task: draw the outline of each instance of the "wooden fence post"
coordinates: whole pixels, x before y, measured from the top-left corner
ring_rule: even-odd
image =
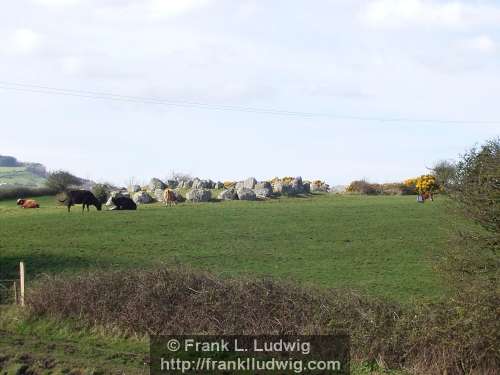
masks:
[[[20,262],[20,305],[23,306],[25,305],[25,271],[24,262]]]
[[[14,300],[14,304],[18,305],[17,289],[16,281],[14,281],[13,284],[13,288]]]

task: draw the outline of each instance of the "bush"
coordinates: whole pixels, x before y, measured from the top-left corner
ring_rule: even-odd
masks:
[[[69,318],[81,318],[89,324],[97,323],[107,326],[117,326],[130,333],[142,334],[147,333],[178,334],[195,333],[200,334],[237,333],[260,334],[269,333],[316,332],[328,329],[329,316],[320,310],[322,296],[313,294],[294,285],[273,282],[269,280],[223,280],[206,273],[177,268],[130,272],[125,271],[101,272],[67,278],[59,276],[45,278],[29,293],[29,309],[34,316],[47,315]]]
[[[365,194],[372,195],[379,194],[381,193],[381,189],[380,185],[376,184],[372,184],[368,182],[365,180],[357,180],[350,183],[346,190],[348,192]]]
[[[456,172],[449,190],[454,201],[456,201],[464,214],[481,225],[488,231],[500,232],[499,224],[500,212],[500,138],[496,138],[488,142],[479,149],[473,149],[466,153],[457,164],[456,168]]]
[[[11,187],[5,188],[0,189],[0,200],[14,199],[43,196],[50,195],[54,195],[58,192],[50,188],[41,188],[19,187]]]
[[[210,274],[183,268],[165,269],[131,272],[127,271],[99,272],[71,277],[55,276],[44,276],[27,295],[28,310],[33,317],[46,316],[75,319],[91,326],[96,324],[113,329],[118,328],[130,334],[328,334],[346,328],[351,336],[351,355],[355,360],[382,363],[389,367],[413,369],[417,374],[442,374],[445,370],[450,375],[467,373],[494,374],[498,366],[495,355],[498,324],[494,318],[498,302],[488,294],[481,294],[471,298],[460,296],[447,302],[404,306],[345,290],[327,290],[307,289],[294,284],[266,279],[221,279]]]
[[[66,171],[59,170],[57,171],[49,172],[47,178],[46,184],[49,188],[58,192],[62,192],[66,190],[73,185],[77,185],[77,186],[81,185],[81,179],[77,177]]]
[[[481,226],[467,226],[467,230],[459,232],[451,243],[444,256],[438,265],[448,284],[456,291],[452,298],[439,308],[431,307],[426,314],[429,328],[423,337],[433,344],[438,342],[442,347],[442,360],[457,373],[467,373],[472,368],[479,367],[478,374],[494,374],[500,366],[498,352],[500,325],[498,318],[498,307],[500,303],[500,296],[498,286],[498,271],[500,267],[500,259],[498,255],[500,241],[498,227],[500,188],[500,145],[498,138],[488,142],[479,149],[473,149],[464,155],[457,165],[452,181],[445,187],[460,213]],[[429,357],[436,357],[428,348],[427,352]]]
[[[453,182],[456,172],[456,165],[452,162],[445,160],[443,160],[436,163],[432,169],[432,174],[435,176],[438,187],[439,185],[443,190],[447,190]]]
[[[388,195],[402,195],[404,190],[404,185],[401,183],[386,183],[378,185],[381,192],[381,194]]]
[[[412,195],[417,194],[417,190],[416,186],[417,178],[412,178],[405,180],[403,183],[402,190],[402,194],[405,195]]]
[[[497,308],[500,302],[494,291],[490,289],[485,289],[481,291],[464,289],[446,301],[429,304],[418,304],[411,314],[407,313],[401,321],[397,330],[404,340],[406,364],[417,374],[475,374],[479,375],[496,374],[500,364],[497,352],[498,348],[498,334],[500,326],[497,314]]]
[[[434,175],[422,175],[416,179],[416,189],[419,194],[432,193],[439,189],[436,178]]]
[[[0,155],[0,166],[5,167],[16,167],[20,164],[15,157],[3,155]]]

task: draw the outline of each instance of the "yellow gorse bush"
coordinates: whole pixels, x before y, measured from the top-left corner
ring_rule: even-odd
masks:
[[[422,175],[416,179],[416,181],[415,185],[419,193],[426,193],[431,192],[435,190],[437,190],[438,187],[435,176],[431,175]]]
[[[273,185],[279,183],[283,184],[284,185],[291,185],[294,179],[296,179],[293,177],[287,176],[282,178],[276,177],[274,178],[269,182]]]
[[[418,178],[410,178],[406,180],[402,183],[406,186],[409,187],[415,186],[417,182]]]

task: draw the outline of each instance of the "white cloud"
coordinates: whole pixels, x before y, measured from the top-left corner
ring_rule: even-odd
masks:
[[[51,7],[61,7],[78,5],[80,2],[80,0],[33,0],[35,3],[46,6]]]
[[[210,3],[210,0],[152,0],[150,6],[151,15],[155,17],[167,17],[176,16],[190,12],[194,10],[202,8],[206,6]]]
[[[83,64],[81,59],[73,56],[68,56],[70,57],[66,57],[61,60],[61,65],[63,72],[69,75],[73,75],[77,74],[81,71]]]
[[[462,2],[458,1],[438,2],[433,0],[373,0],[361,11],[361,20],[370,27],[394,29],[419,26],[458,27],[496,25],[500,22],[500,7],[489,6]]]
[[[468,40],[464,43],[467,48],[486,53],[491,53],[495,51],[496,49],[496,45],[492,38],[487,35],[480,35],[480,36],[473,38],[472,38]]]
[[[101,0],[100,4],[94,8],[95,13],[99,16],[109,21],[130,22],[137,22],[143,19],[147,19],[154,18],[158,19],[169,18],[187,14],[191,12],[205,7],[210,4],[213,0],[147,0],[139,1],[123,0],[119,1],[111,0]]]
[[[21,28],[14,31],[7,37],[6,42],[2,47],[2,50],[7,54],[20,54],[24,55],[34,53],[41,45],[42,39],[40,35],[30,29]]]

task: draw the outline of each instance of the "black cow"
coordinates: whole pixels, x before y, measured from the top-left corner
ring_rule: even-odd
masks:
[[[138,209],[136,204],[131,198],[127,197],[113,197],[111,200],[116,210],[134,210]]]
[[[82,211],[83,213],[86,206],[89,212],[89,206],[94,205],[98,211],[101,211],[102,204],[94,195],[92,192],[85,190],[74,190],[66,192],[66,199],[59,202],[65,203],[63,204],[67,206],[69,212],[72,205],[78,204],[82,204]]]

